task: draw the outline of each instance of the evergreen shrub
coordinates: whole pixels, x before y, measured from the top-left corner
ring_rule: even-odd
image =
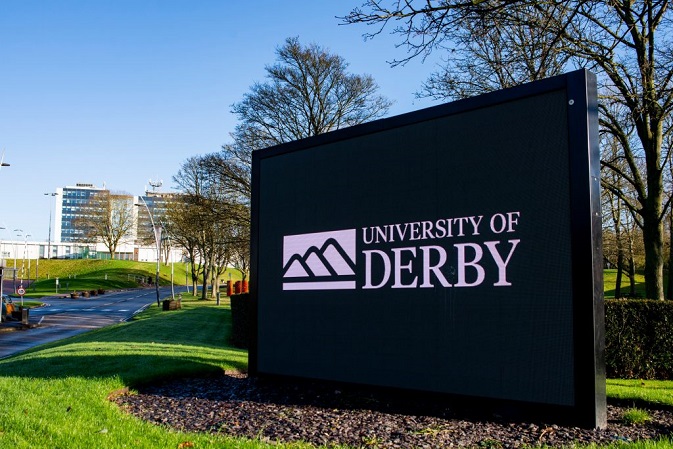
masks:
[[[673,379],[673,330],[670,325],[673,321],[673,301],[637,300],[620,300],[605,300],[605,352],[606,372],[607,378],[644,379],[657,379],[666,380]]]

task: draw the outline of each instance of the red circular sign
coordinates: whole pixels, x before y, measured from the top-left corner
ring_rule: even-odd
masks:
[[[19,287],[17,291],[17,293],[21,296],[23,296],[25,293],[25,289],[23,287]]]

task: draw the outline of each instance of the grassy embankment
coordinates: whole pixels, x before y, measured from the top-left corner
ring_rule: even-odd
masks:
[[[57,294],[65,294],[75,291],[97,289],[112,290],[138,287],[150,277],[154,278],[156,271],[156,264],[152,262],[141,262],[113,260],[82,259],[84,260],[40,260],[39,267],[35,267],[35,260],[32,261],[30,272],[25,271],[26,278],[35,279],[27,289],[26,298],[35,298]],[[192,275],[186,272],[188,265],[176,262],[173,266],[173,281],[175,285],[186,285]],[[171,265],[162,264],[160,266],[160,285],[171,285]],[[240,279],[240,273],[235,270],[229,270],[222,279],[229,279],[229,272],[234,280]],[[17,267],[28,266],[27,262],[17,260]],[[57,292],[56,283],[57,277],[59,284]]]

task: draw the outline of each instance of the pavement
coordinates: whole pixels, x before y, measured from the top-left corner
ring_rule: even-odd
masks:
[[[0,360],[24,351],[33,347],[61,340],[88,331],[104,327],[119,321],[119,316],[103,316],[99,314],[82,314],[62,313],[45,315],[41,313],[31,313],[36,309],[31,309],[27,326],[19,320],[3,320],[0,324]],[[49,301],[53,300],[57,303],[66,297],[60,295],[58,296],[41,298],[40,300],[45,302],[45,306],[49,306]]]
[[[26,350],[32,347],[60,340],[84,331],[91,330],[91,328],[81,328],[76,325],[71,325],[65,328],[64,327],[42,326],[41,323],[43,317],[35,318],[29,315],[28,324],[23,324],[21,320],[11,319],[4,320],[0,324],[0,360],[15,354]],[[42,298],[41,301],[47,301],[51,298]],[[62,298],[60,296],[53,298]]]
[[[3,319],[2,323],[0,323],[0,333],[9,332],[20,331],[25,330],[32,329],[39,326],[39,323],[29,320],[29,322],[26,326],[21,320],[9,320]]]

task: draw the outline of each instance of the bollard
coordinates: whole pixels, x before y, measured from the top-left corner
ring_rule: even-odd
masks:
[[[27,308],[22,308],[21,311],[21,324],[27,326],[29,323],[29,309]]]
[[[221,293],[218,291],[216,294],[216,305],[220,306],[220,301]]]

